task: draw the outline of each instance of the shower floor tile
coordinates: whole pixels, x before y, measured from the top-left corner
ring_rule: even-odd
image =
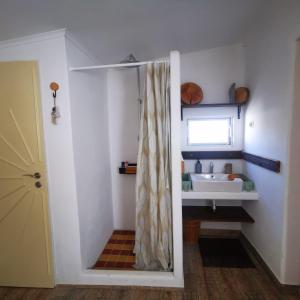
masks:
[[[135,262],[135,256],[133,252],[135,240],[135,232],[127,230],[115,230],[110,238],[101,254],[92,269],[99,269],[130,270],[134,270],[133,266]]]

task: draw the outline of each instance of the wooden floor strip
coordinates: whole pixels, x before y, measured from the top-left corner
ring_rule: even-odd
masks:
[[[152,300],[165,300],[167,299],[178,300],[241,300],[245,299],[260,300],[299,300],[300,296],[293,294],[284,294],[277,288],[273,282],[260,266],[254,269],[216,268],[207,268],[203,267],[200,253],[198,245],[184,245],[184,275],[185,289],[159,288],[123,286],[101,286],[95,287],[73,286],[58,286],[53,289],[23,288],[14,288],[0,287],[0,299],[9,300],[21,300],[25,299],[36,300],[44,299],[55,300],[85,299],[92,300],[108,299],[113,300],[125,299]],[[254,264],[259,264],[255,260]]]

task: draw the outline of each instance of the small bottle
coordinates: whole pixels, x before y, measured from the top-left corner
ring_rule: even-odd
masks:
[[[227,174],[232,174],[233,173],[232,168],[232,163],[226,163],[224,166],[224,173]]]
[[[201,160],[198,160],[195,165],[195,173],[200,174],[202,173],[202,165],[200,161]]]

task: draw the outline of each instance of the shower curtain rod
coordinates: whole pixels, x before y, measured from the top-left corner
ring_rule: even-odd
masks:
[[[83,67],[73,68],[68,69],[71,71],[78,71],[91,70],[109,68],[127,67],[139,66],[154,62],[154,61],[142,61],[144,62],[128,63],[111,64],[105,65],[100,65]],[[158,60],[160,61],[155,61],[158,62],[159,63],[168,62],[168,60]]]

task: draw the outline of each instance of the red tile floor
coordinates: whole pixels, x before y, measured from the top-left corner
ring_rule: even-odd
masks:
[[[135,232],[127,230],[115,230],[106,245],[103,251],[99,257],[97,261],[93,267],[93,269],[128,270],[134,270],[133,266],[135,262],[135,256],[133,252],[135,240]]]

